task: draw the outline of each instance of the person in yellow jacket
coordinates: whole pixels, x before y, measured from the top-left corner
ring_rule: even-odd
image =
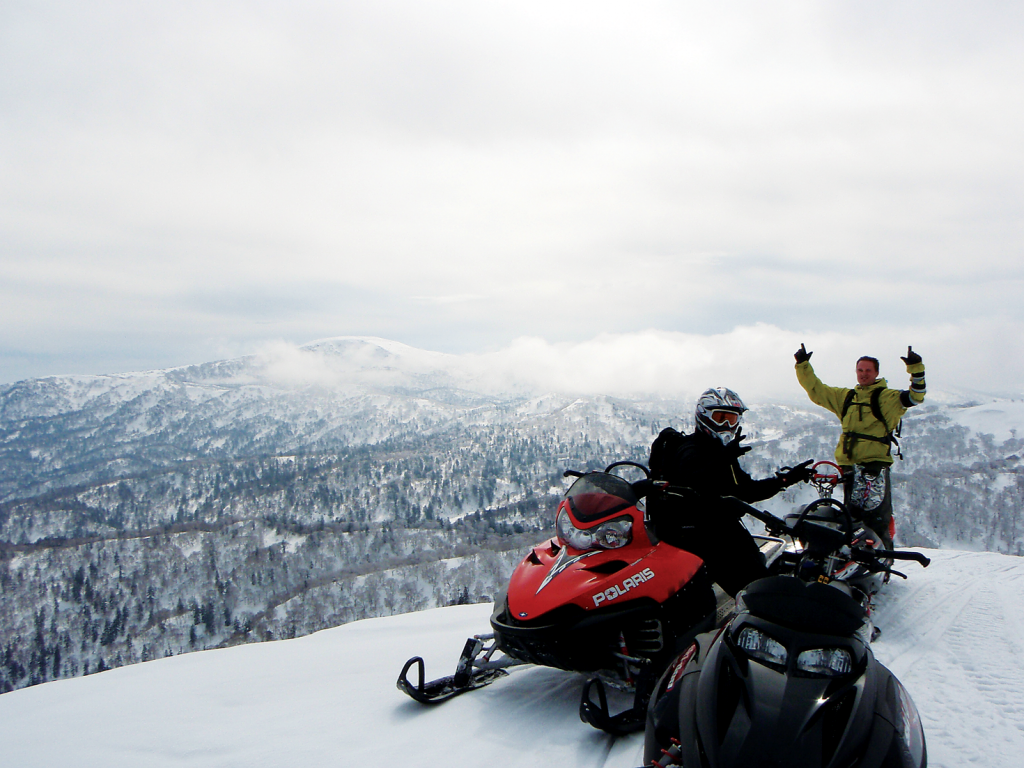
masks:
[[[926,391],[923,359],[908,346],[907,356],[902,358],[911,377],[909,390],[889,389],[885,379],[879,377],[879,361],[871,357],[861,357],[856,364],[857,386],[852,388],[826,386],[816,375],[809,361],[812,354],[803,345],[795,354],[797,379],[813,402],[829,410],[839,418],[842,426],[842,434],[835,451],[836,462],[843,471],[844,503],[854,517],[858,517],[882,538],[887,548],[891,548],[893,531],[890,469],[893,461],[891,451],[894,440],[893,434],[907,409],[923,402]]]

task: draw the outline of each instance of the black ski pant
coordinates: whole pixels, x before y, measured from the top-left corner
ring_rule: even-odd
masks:
[[[755,541],[736,515],[735,506],[722,499],[710,501],[698,511],[692,509],[664,508],[658,510],[655,532],[660,540],[696,555],[704,561],[710,577],[727,593],[733,597],[750,582],[768,575],[764,557]]]

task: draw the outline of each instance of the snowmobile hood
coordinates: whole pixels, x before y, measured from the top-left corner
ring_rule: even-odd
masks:
[[[691,745],[688,761],[717,768],[748,768],[755,765],[776,768],[921,768],[924,764],[924,737],[916,707],[898,680],[874,658],[859,628],[859,621],[841,590],[817,584],[804,584],[791,577],[761,579],[740,595],[738,614],[710,648],[673,674],[678,681],[680,742]],[[838,651],[846,654],[848,663],[826,672],[805,662]],[[752,643],[744,634],[753,631],[760,640]]]
[[[507,593],[509,613],[517,620],[534,620],[557,608],[572,604],[587,611],[618,605],[645,596],[661,604],[691,580],[703,563],[699,557],[665,544],[635,543],[620,549],[579,551],[562,545],[553,538],[544,544],[533,548],[512,574]]]
[[[512,574],[507,591],[508,608],[511,618],[520,621],[532,621],[556,609],[572,606],[588,611],[618,606],[639,598],[649,598],[660,604],[676,593],[691,580],[703,563],[697,556],[663,543],[654,544],[647,535],[641,504],[633,485],[608,472],[591,472],[579,477],[567,491],[555,514],[557,536],[532,550]],[[621,524],[611,541],[598,535],[600,530]]]
[[[848,754],[845,744],[862,741],[870,724],[870,717],[864,722],[862,718],[850,729],[851,716],[865,698],[865,680],[859,677],[838,686],[828,679],[789,676],[785,672],[730,653],[727,644],[721,643],[714,647],[697,682],[695,720],[697,735],[710,765],[720,768],[734,768],[765,765],[792,768],[818,768],[832,764],[837,754]],[[770,755],[775,762],[765,762],[765,755]]]
[[[723,768],[917,768],[925,766],[924,736],[918,712],[904,687],[869,654],[861,671],[845,679],[801,677],[743,658],[728,641],[714,644],[698,676],[692,673],[680,682],[688,686],[689,706],[680,706],[681,740],[692,739],[692,760],[702,751],[704,759],[694,763]]]

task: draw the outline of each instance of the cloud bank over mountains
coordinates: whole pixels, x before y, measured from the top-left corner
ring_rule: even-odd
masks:
[[[480,354],[456,354],[433,352],[374,337],[336,337],[298,346],[281,341],[265,344],[253,357],[266,381],[285,388],[317,387],[344,388],[355,376],[365,385],[375,374],[390,379],[394,370],[423,377],[437,377],[438,384],[491,395],[530,395],[550,392],[689,400],[710,386],[730,386],[751,402],[769,401],[806,403],[806,397],[794,378],[792,353],[804,342],[815,354],[811,361],[822,380],[837,386],[853,386],[853,364],[862,353],[881,358],[881,372],[893,387],[905,388],[908,378],[900,358],[907,350],[895,330],[879,339],[837,334],[802,335],[766,325],[756,325],[713,336],[652,331],[630,334],[609,334],[579,343],[553,343],[537,337],[520,337],[501,350]],[[1012,366],[998,379],[985,378],[965,363],[985,354],[984,345],[974,345],[957,329],[938,329],[930,338],[912,339],[914,348],[926,358],[931,400],[962,400],[983,394],[1020,395]]]

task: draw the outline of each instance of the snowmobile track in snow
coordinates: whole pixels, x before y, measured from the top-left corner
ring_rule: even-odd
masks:
[[[875,655],[901,678],[911,692],[928,687],[939,695],[917,697],[929,745],[930,766],[995,765],[1018,764],[1024,754],[1024,646],[1019,617],[1024,595],[1024,560],[992,568],[989,553],[937,552],[938,558],[945,559],[942,578],[924,581],[891,583],[880,595],[876,621],[884,632],[875,646]],[[976,718],[979,712],[992,713],[969,731],[961,725]]]

